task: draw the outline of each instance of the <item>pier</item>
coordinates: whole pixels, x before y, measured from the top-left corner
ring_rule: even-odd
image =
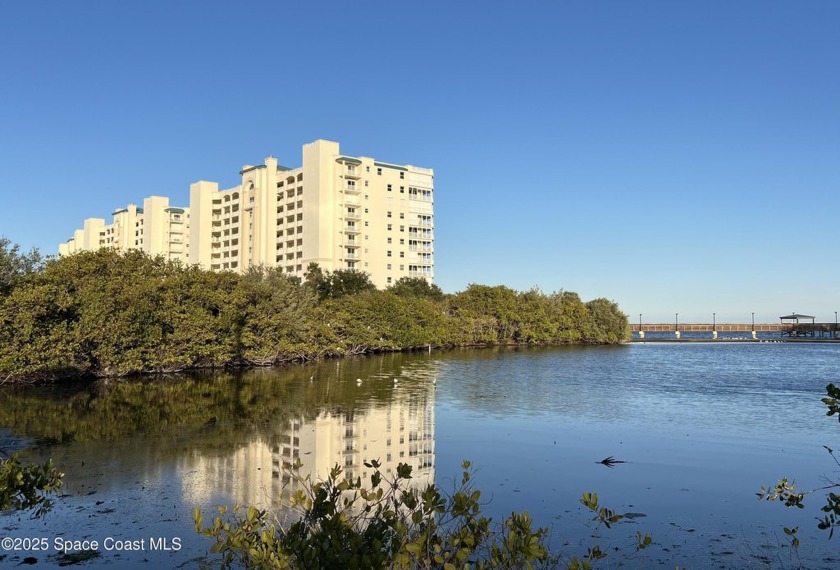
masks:
[[[749,333],[751,337],[743,340],[759,340],[756,333],[778,333],[780,338],[793,339],[812,339],[835,340],[840,339],[840,326],[835,322],[824,323],[812,322],[800,322],[794,320],[790,322],[756,324],[746,323],[639,323],[628,326],[634,341],[645,341],[645,333],[653,332],[657,333],[668,332],[673,333],[675,339],[679,341],[682,333],[690,333],[707,332],[712,340],[718,340],[718,333],[725,333],[734,332]]]

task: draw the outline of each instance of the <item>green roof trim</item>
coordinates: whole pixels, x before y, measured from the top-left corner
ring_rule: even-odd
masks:
[[[173,213],[183,214],[186,211],[182,208],[172,207],[173,208],[169,208],[165,209],[166,212]]]
[[[112,216],[116,216],[118,214],[125,212],[129,211],[128,210],[127,208],[116,209],[112,214]]]
[[[406,172],[409,170],[406,168],[401,166],[385,163],[378,162],[374,162],[374,165],[378,167],[384,167]]]
[[[140,214],[144,213],[144,212],[143,208],[138,208],[140,207],[136,208],[136,213]]]
[[[242,175],[248,172],[259,169],[266,168],[266,165],[262,165],[252,166],[241,170],[239,174]]]
[[[293,170],[293,168],[277,164],[277,171],[282,172]]]
[[[362,163],[359,159],[348,157],[343,156],[339,156],[336,160],[338,162],[342,162],[346,164],[359,165],[363,164]]]

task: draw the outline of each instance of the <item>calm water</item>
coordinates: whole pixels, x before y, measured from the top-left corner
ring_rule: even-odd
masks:
[[[538,525],[551,527],[553,549],[582,555],[592,543],[592,529],[577,500],[583,491],[596,491],[604,504],[634,517],[601,533],[600,545],[612,548],[606,567],[624,567],[756,568],[793,566],[780,526],[800,526],[802,563],[807,567],[830,568],[840,565],[837,546],[815,528],[821,497],[813,497],[810,509],[795,512],[755,500],[757,489],[788,474],[803,488],[820,486],[824,474],[840,477],[822,445],[837,446],[838,420],[824,416],[824,385],[837,381],[839,346],[820,344],[640,344],[618,347],[462,351],[363,358],[232,376],[176,377],[154,382],[105,382],[77,389],[6,389],[0,396],[0,426],[8,435],[4,448],[25,437],[30,461],[51,457],[68,476],[55,511],[39,522],[16,516],[0,516],[2,536],[75,540],[115,539],[145,541],[143,551],[108,551],[84,565],[202,567],[209,543],[193,531],[191,511],[195,505],[213,513],[216,506],[240,503],[267,506],[283,487],[282,460],[300,456],[306,473],[318,476],[337,463],[356,475],[366,474],[362,460],[380,458],[387,470],[402,461],[413,464],[418,481],[435,481],[449,489],[463,459],[471,459],[489,514],[498,520],[515,510],[529,510]],[[59,564],[53,548],[45,552],[0,552],[0,565],[35,555],[41,567]],[[637,530],[652,533],[656,546],[637,555],[626,549]],[[611,469],[597,462],[609,455],[626,462]],[[170,549],[151,551],[151,538]]]

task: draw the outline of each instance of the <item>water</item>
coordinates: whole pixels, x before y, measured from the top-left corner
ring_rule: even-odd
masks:
[[[809,498],[811,508],[796,512],[755,500],[758,489],[788,474],[804,489],[823,485],[822,474],[840,476],[822,445],[836,445],[837,420],[825,417],[824,385],[836,380],[838,346],[827,344],[725,343],[650,344],[615,347],[577,347],[519,350],[461,350],[441,353],[381,356],[214,377],[178,377],[146,382],[107,382],[67,389],[6,389],[0,396],[0,429],[28,441],[27,461],[51,457],[66,476],[64,495],[48,518],[36,522],[20,516],[0,516],[0,535],[48,539],[46,552],[0,552],[10,564],[35,555],[42,567],[59,564],[55,540],[98,540],[102,555],[85,565],[202,567],[209,542],[194,532],[191,511],[196,505],[212,516],[217,505],[252,504],[268,507],[284,487],[283,461],[298,457],[304,462],[304,474],[323,475],[336,462],[355,475],[369,474],[362,461],[379,457],[387,471],[403,460],[414,465],[415,478],[450,488],[464,458],[472,461],[488,514],[499,520],[514,510],[529,510],[538,525],[551,527],[554,550],[582,555],[592,543],[593,529],[578,500],[583,491],[597,491],[603,504],[634,516],[599,535],[601,547],[611,553],[606,566],[720,568],[796,566],[780,526],[800,526],[802,563],[807,567],[830,568],[840,564],[834,544],[815,528],[820,496]],[[651,532],[656,545],[636,555],[629,549],[636,531]],[[141,551],[105,550],[107,538],[144,542]],[[611,469],[597,462],[608,456],[624,461]]]

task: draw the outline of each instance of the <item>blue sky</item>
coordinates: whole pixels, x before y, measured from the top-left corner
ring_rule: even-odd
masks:
[[[840,266],[837,262],[840,163],[840,3],[747,1],[453,2],[187,2],[45,2],[4,2],[0,8],[0,235],[50,254],[88,217],[109,217],[113,209],[158,193],[186,206],[189,183],[203,178],[234,186],[242,164],[258,164],[271,153],[283,164],[300,165],[301,144],[320,138],[338,140],[344,153],[436,169],[436,278],[445,291],[461,290],[470,282],[578,292],[584,299],[606,297],[619,303],[632,320],[698,322],[748,322],[753,311],[762,323],[796,310],[829,322],[840,307]]]

